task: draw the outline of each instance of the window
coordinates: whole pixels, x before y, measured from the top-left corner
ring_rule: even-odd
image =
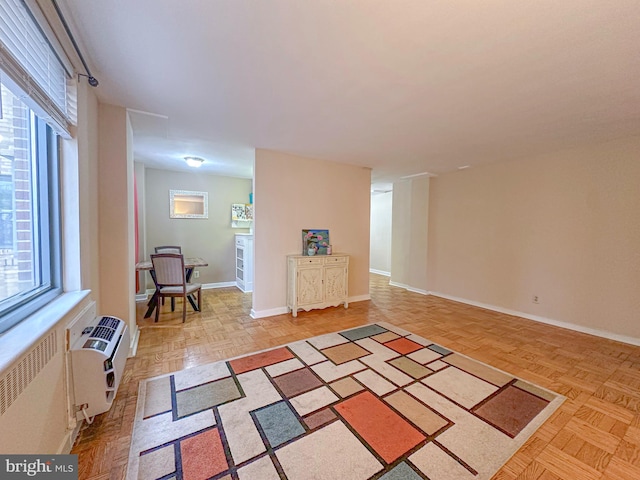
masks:
[[[56,38],[37,2],[20,0],[0,0],[0,334],[26,318],[62,293],[60,199],[58,156],[59,142],[58,135],[70,137],[69,128],[73,121],[73,108],[75,97],[70,79],[74,77],[73,68]]]
[[[13,206],[13,190],[12,175],[6,175],[0,174],[0,251],[2,256],[5,250],[12,248],[13,244],[14,219]],[[9,163],[8,159],[0,154],[0,171],[6,171]]]
[[[58,172],[58,138],[49,125],[35,115],[31,109],[0,79],[0,314],[0,333],[14,325],[58,295],[61,291],[59,197]]]

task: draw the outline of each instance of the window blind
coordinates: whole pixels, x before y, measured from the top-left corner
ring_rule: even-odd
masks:
[[[59,133],[68,137],[71,117],[68,105],[71,72],[67,70],[28,8],[22,0],[0,0],[0,67],[5,74],[3,81],[41,118],[51,125]]]

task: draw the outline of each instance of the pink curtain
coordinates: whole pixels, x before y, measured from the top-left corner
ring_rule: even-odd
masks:
[[[135,262],[138,263],[139,261],[139,252],[138,223],[138,204],[137,187],[136,178],[134,174],[134,221],[135,243]],[[140,272],[136,271],[136,294],[140,288],[139,273]]]

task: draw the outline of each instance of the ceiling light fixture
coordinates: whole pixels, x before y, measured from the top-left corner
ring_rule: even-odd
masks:
[[[188,166],[198,168],[196,167],[200,167],[204,162],[204,159],[197,157],[185,157],[184,159],[186,162]]]

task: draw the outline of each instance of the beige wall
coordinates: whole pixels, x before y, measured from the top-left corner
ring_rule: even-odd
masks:
[[[94,298],[99,304],[99,269],[94,267],[99,263],[98,207],[98,102],[94,90],[84,82],[78,82],[78,125],[76,134],[79,175],[80,245],[82,280],[82,289],[93,289]]]
[[[640,136],[566,151],[520,161],[490,165],[432,178],[429,217],[429,287],[431,291],[579,326],[583,329],[591,329],[640,339],[640,220]],[[534,295],[539,296],[539,304],[531,303]]]
[[[371,195],[370,247],[370,269],[379,272],[384,272],[389,274],[391,270],[391,243],[392,221],[392,192],[376,193]]]
[[[301,254],[301,230],[310,228],[329,229],[334,252],[350,253],[349,282],[349,297],[363,299],[369,297],[369,258],[370,188],[371,184],[370,169],[312,159],[265,150],[257,149],[254,168],[255,198],[255,259],[253,309],[257,316],[279,313],[286,307],[286,254]]]
[[[144,176],[144,188],[145,198],[144,215],[141,208],[139,222],[144,220],[146,228],[146,260],[154,251],[154,247],[161,245],[181,245],[184,255],[201,257],[208,262],[210,266],[199,268],[200,276],[197,281],[203,284],[235,282],[235,233],[249,233],[249,229],[231,228],[231,203],[248,203],[249,195],[252,190],[252,180],[203,174],[152,169],[146,168]],[[171,219],[169,215],[169,193],[171,189],[209,192],[208,219]],[[147,288],[153,288],[152,281],[148,277]]]
[[[407,287],[412,290],[426,293],[428,289],[427,282],[427,264],[429,217],[429,196],[430,178],[426,176],[394,183],[393,188],[393,206],[391,269],[391,284]]]
[[[141,261],[149,258],[146,249],[146,217],[145,213],[146,205],[145,198],[146,194],[145,175],[145,165],[138,162],[134,162],[134,175],[136,196],[135,200],[138,211],[138,220],[137,229],[138,241],[136,253],[137,255],[136,261]],[[145,293],[146,287],[146,274],[142,272],[135,272],[139,279],[139,287],[136,292]]]
[[[130,326],[133,339],[136,330],[135,315],[135,276],[133,216],[133,164],[131,152],[131,130],[125,108],[100,103],[98,112],[99,146],[98,189],[99,264],[100,300],[98,304],[98,314],[110,314],[125,320]]]

